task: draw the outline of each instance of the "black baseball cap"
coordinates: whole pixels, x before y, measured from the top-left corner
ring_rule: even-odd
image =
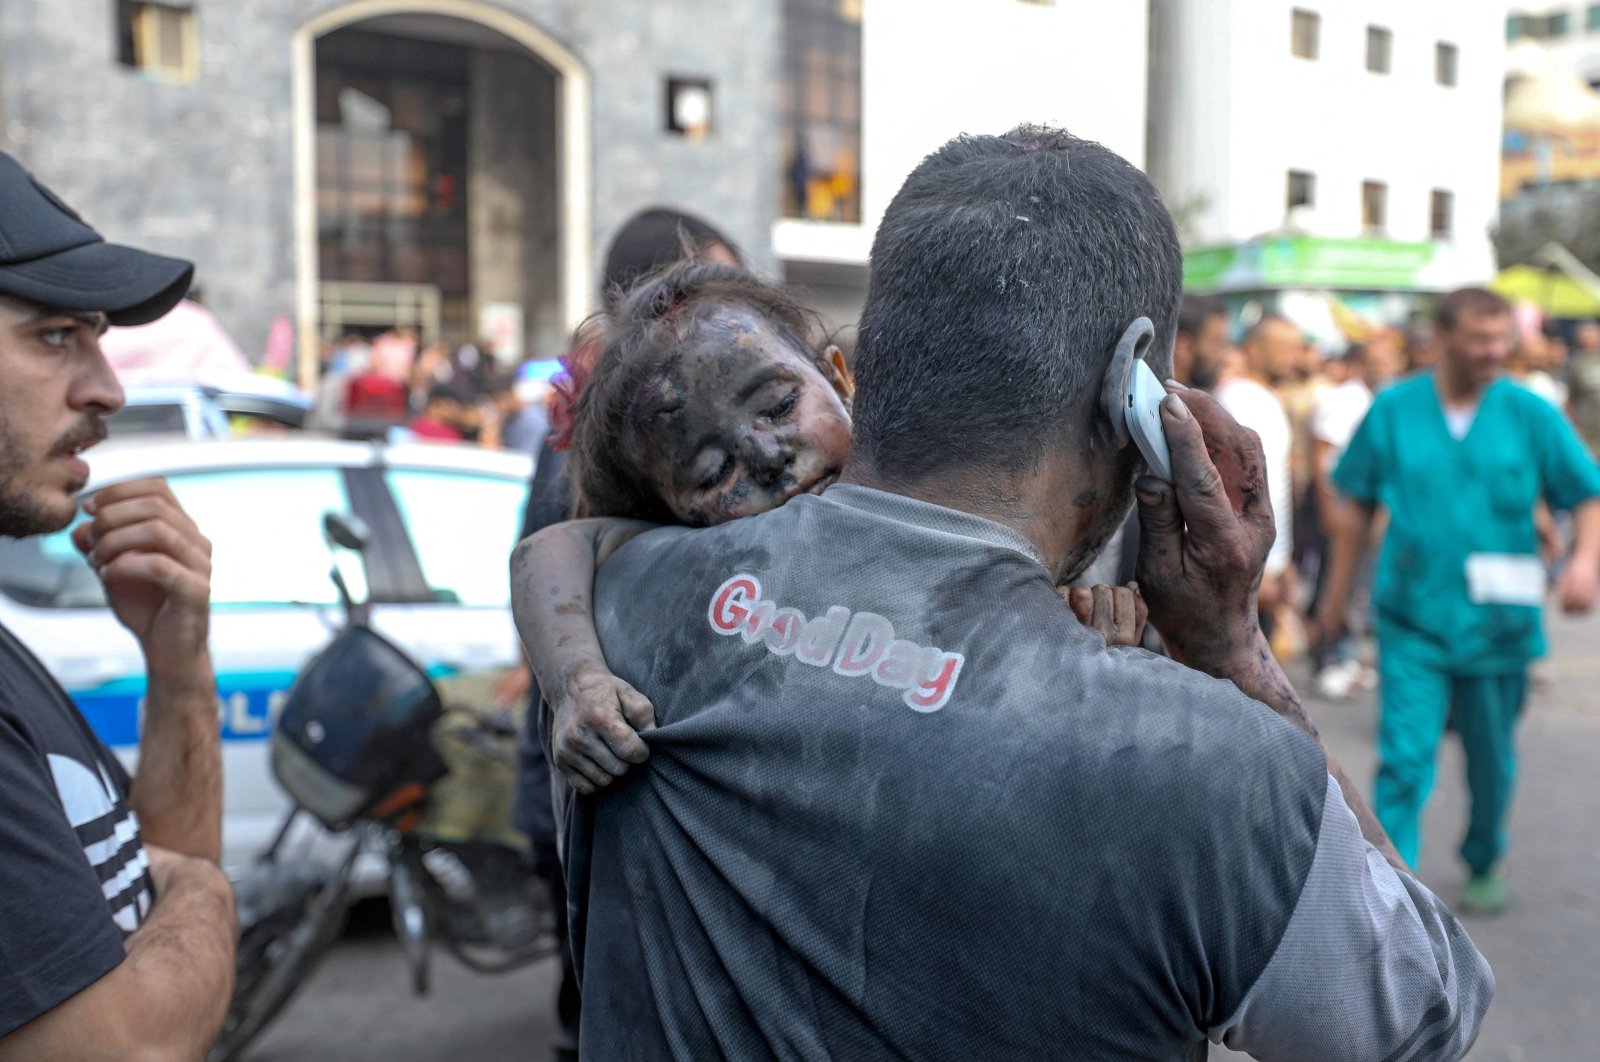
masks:
[[[52,309],[106,312],[110,323],[121,326],[149,323],[166,314],[189,290],[193,273],[192,263],[107,242],[71,208],[36,179],[14,157],[0,151],[0,292]]]

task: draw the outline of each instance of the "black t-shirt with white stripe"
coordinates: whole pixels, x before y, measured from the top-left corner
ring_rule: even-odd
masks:
[[[92,732],[62,689],[11,633],[0,626],[0,1037],[50,1010],[105,975],[125,958],[123,939],[141,925],[153,898],[137,817],[126,801],[130,778],[112,754]]]

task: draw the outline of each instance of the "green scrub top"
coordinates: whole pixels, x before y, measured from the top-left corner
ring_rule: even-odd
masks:
[[[1485,675],[1515,673],[1546,651],[1538,604],[1474,603],[1469,594],[1468,561],[1492,554],[1525,565],[1537,557],[1536,502],[1542,495],[1555,510],[1569,509],[1600,494],[1600,470],[1563,414],[1541,397],[1502,378],[1486,389],[1468,434],[1459,442],[1449,433],[1432,373],[1404,380],[1379,394],[1333,474],[1334,485],[1355,501],[1387,507],[1390,521],[1377,568],[1373,600],[1385,637],[1405,637],[1428,664],[1457,675]]]

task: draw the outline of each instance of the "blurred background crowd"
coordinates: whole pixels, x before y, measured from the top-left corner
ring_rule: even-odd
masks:
[[[1308,653],[1319,693],[1336,700],[1376,689],[1377,675],[1371,661],[1342,637],[1330,644],[1321,637],[1316,616],[1330,567],[1330,543],[1344,503],[1332,481],[1333,472],[1377,394],[1400,379],[1432,370],[1440,354],[1432,321],[1418,316],[1399,326],[1352,322],[1346,344],[1331,354],[1290,317],[1247,303],[1243,323],[1231,317],[1223,299],[1186,295],[1175,354],[1175,373],[1183,383],[1213,391],[1234,416],[1262,436],[1279,534],[1264,577],[1261,610],[1275,652],[1286,662]],[[1516,315],[1506,375],[1568,416],[1592,453],[1600,445],[1600,322],[1590,318],[1554,319],[1525,302]],[[1553,581],[1570,550],[1571,534],[1565,516],[1541,506],[1536,515],[1543,558]],[[1371,567],[1359,576],[1358,601],[1370,589]],[[1371,633],[1363,601],[1357,631]]]

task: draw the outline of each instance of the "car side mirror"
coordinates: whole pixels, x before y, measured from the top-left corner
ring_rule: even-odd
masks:
[[[330,546],[338,546],[358,552],[364,551],[371,542],[372,535],[369,527],[361,518],[352,513],[330,512],[323,514],[323,530],[325,539]]]

